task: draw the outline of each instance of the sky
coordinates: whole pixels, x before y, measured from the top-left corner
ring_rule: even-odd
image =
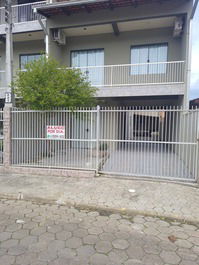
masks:
[[[190,99],[199,98],[199,5],[198,7],[195,14],[192,27],[192,58],[191,75],[191,86],[190,95]]]

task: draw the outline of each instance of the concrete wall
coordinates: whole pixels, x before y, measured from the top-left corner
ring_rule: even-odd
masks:
[[[85,36],[71,37],[66,38],[66,45],[62,48],[62,52],[60,56],[62,57],[66,65],[70,67],[70,54],[72,50],[95,49],[100,48],[104,48],[104,53],[105,65],[118,64],[127,64],[131,63],[131,46],[137,45],[150,44],[164,43],[168,43],[168,61],[180,60],[183,58],[182,51],[182,45],[181,38],[173,38],[172,36],[173,28],[161,28],[163,29],[143,30],[140,31],[122,32],[117,38],[113,33],[109,34],[102,34],[89,36]]]
[[[14,45],[14,71],[18,69],[19,69],[20,65],[19,64],[20,61],[19,60],[20,55],[26,54],[43,53],[45,52],[45,45],[43,40],[37,40],[35,41],[19,42],[15,42]]]

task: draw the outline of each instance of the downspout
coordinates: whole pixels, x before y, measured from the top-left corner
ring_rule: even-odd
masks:
[[[191,65],[192,47],[192,28],[193,20],[198,4],[199,0],[195,0],[191,13],[190,17],[188,19],[188,27],[187,31],[188,45],[187,60],[187,70],[186,91],[186,102],[184,103],[184,107],[187,109],[189,109],[189,95],[191,84]]]
[[[49,53],[49,36],[48,31],[46,25],[45,26],[41,18],[39,17],[38,16],[38,21],[41,27],[44,32],[45,36],[45,47],[46,57],[48,57]],[[35,7],[34,9],[34,13],[37,13],[37,9]]]

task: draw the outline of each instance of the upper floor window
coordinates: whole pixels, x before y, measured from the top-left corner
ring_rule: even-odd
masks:
[[[131,64],[135,64],[135,65],[131,67],[131,74],[135,75],[154,74],[162,74],[166,72],[166,65],[168,53],[168,45],[166,44],[157,44],[153,45],[133,46],[131,49]]]
[[[40,58],[41,54],[23,54],[25,55],[20,55],[20,67],[22,70],[25,69],[26,64],[32,61],[38,60]]]
[[[102,49],[93,49],[89,50],[85,50],[73,51],[71,53],[71,66],[74,67],[79,67],[84,74],[85,74],[92,85],[100,85],[103,83],[104,77],[104,67],[103,69],[104,63],[104,50]],[[97,67],[92,67],[95,66]]]

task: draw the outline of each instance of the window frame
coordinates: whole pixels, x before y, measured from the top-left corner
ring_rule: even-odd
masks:
[[[75,52],[84,52],[95,51],[99,51],[100,50],[104,52],[106,50],[103,48],[92,48],[94,49],[91,48],[89,49],[80,49],[70,50],[70,67],[74,67],[72,65],[72,53]],[[84,66],[87,67],[89,66]],[[103,54],[105,55],[105,53]],[[104,57],[105,60],[105,56]]]
[[[19,68],[22,69],[21,58],[24,56],[33,56],[37,55],[42,56],[42,54],[40,53],[28,53],[26,54],[19,54]]]
[[[133,65],[137,63],[132,63],[132,49],[135,48],[144,48],[144,47],[148,48],[148,61],[149,59],[149,48],[155,46],[159,46],[159,47],[163,46],[167,47],[166,63],[167,61],[168,63],[168,57],[169,43],[167,42],[164,42],[160,43],[152,43],[148,44],[132,45],[130,47],[130,64]],[[130,75],[134,76],[139,75],[145,75],[148,74],[146,75],[158,74],[156,75],[162,74],[166,74],[166,67],[165,70],[163,73],[150,73],[149,66],[151,65],[147,65],[147,73],[141,74],[143,73],[133,73],[132,68],[132,66],[130,70]],[[150,64],[150,62],[146,62],[149,64]],[[141,62],[140,64],[142,64]]]

